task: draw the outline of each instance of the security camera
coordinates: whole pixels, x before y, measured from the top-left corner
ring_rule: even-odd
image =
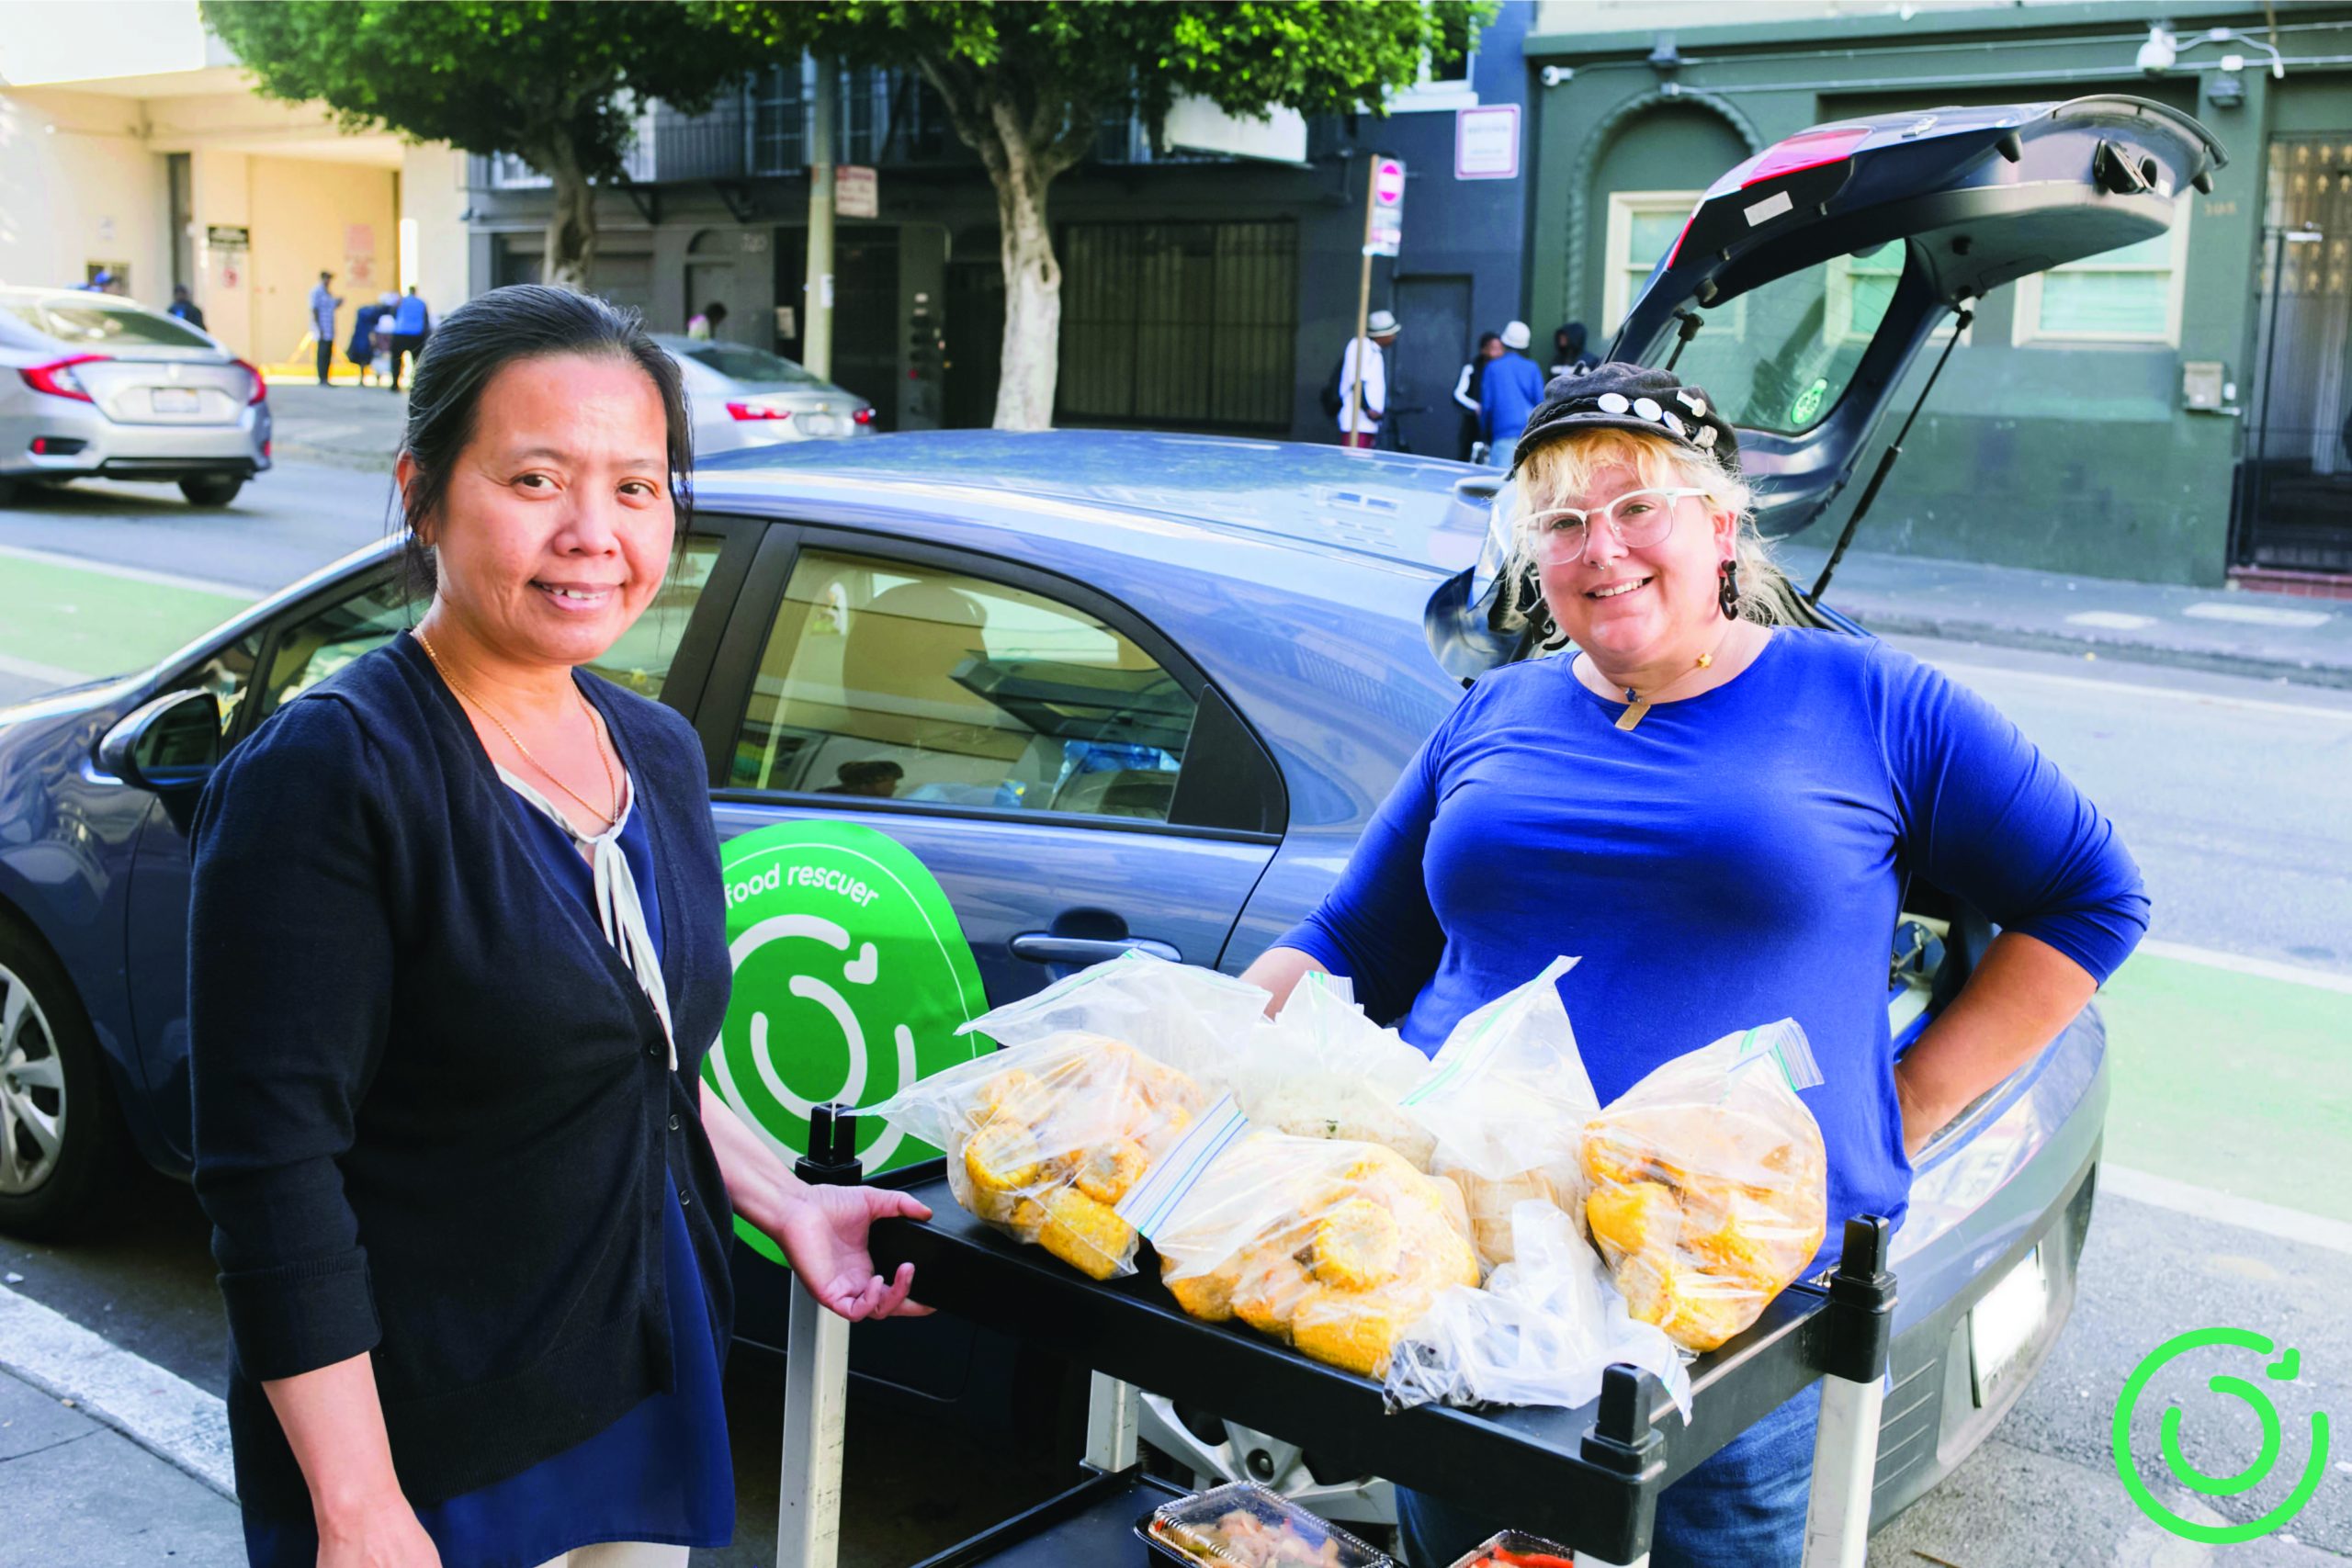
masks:
[[[2158,75],[2171,69],[2177,60],[2177,45],[2175,37],[2160,24],[2151,25],[2149,37],[2137,51],[2136,63],[2138,69],[2148,75]]]
[[[1575,73],[1574,69],[1547,64],[1540,73],[1542,83],[1546,88],[1555,87],[1571,79]]]

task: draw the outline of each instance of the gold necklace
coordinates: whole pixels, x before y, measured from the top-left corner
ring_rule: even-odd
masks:
[[[519,755],[609,829],[617,821],[620,807],[618,787],[606,755],[603,734],[592,708],[588,712],[600,765],[605,773],[612,803],[611,812],[602,810],[571,789],[550,769],[539,762],[503,720],[458,681],[439,657],[420,626],[412,631],[440,676],[458,697],[489,718],[513,745]],[[574,685],[574,694],[587,709],[587,700]]]
[[[1699,672],[1711,668],[1715,657],[1733,634],[1734,627],[1724,631],[1713,649],[1697,657],[1692,670],[1655,689],[1646,696],[1641,695],[1630,685],[1623,688],[1628,707],[1615,721],[1614,728],[1622,731],[1630,731],[1640,724],[1657,700]]]

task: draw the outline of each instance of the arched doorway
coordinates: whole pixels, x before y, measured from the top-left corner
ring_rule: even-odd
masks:
[[[731,231],[710,230],[695,234],[688,244],[684,283],[685,316],[690,319],[713,301],[725,305],[729,318],[717,335],[740,341],[749,341],[736,279],[737,258],[742,254],[740,239]],[[677,330],[684,331],[686,321],[677,322]]]

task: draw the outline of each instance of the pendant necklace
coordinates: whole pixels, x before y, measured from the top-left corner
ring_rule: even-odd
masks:
[[[1699,672],[1711,668],[1716,653],[1729,638],[1734,628],[1727,628],[1713,649],[1697,657],[1693,669],[1657,688],[1645,696],[1639,694],[1633,686],[1623,686],[1624,700],[1629,705],[1614,723],[1614,728],[1622,731],[1631,731],[1640,724],[1657,700]]]
[[[413,627],[412,633],[442,679],[462,701],[488,717],[526,761],[605,826],[606,832],[617,822],[620,810],[620,793],[606,754],[602,729],[586,698],[574,685],[573,692],[588,715],[600,764],[603,768],[612,803],[609,813],[585,799],[532,754],[505,722],[456,679],[433,648],[421,627]]]

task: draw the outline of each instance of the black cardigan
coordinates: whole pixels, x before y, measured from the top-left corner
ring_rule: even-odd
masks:
[[[630,774],[650,832],[680,1068],[672,1074],[659,1018],[576,893],[555,883],[525,838],[503,784],[457,702],[411,637],[401,636],[288,704],[229,756],[207,787],[195,818],[190,1006],[197,1193],[211,1220],[233,1351],[229,1408],[241,1500],[264,1517],[308,1517],[308,1489],[260,1385],[371,1351],[395,1462],[409,1501],[425,1506],[515,1473],[593,1435],[674,1377],[662,1274],[664,1169],[675,1173],[722,1348],[732,1323],[729,1203],[697,1113],[696,1074],[725,1015],[730,981],[717,845],[700,743],[676,714],[583,674]]]

